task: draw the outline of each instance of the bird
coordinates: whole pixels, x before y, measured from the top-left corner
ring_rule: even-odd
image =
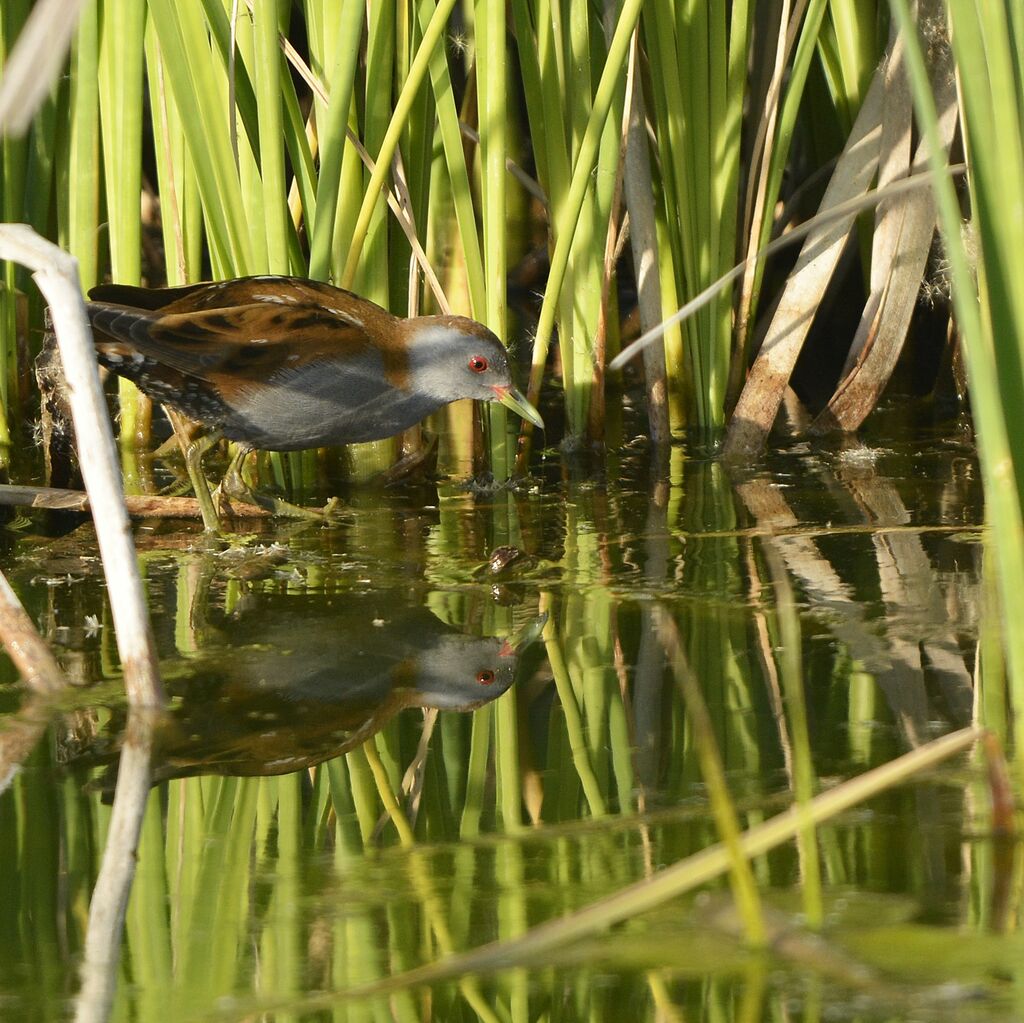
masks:
[[[219,623],[204,623],[202,648],[163,664],[163,674],[175,698],[168,716],[161,722],[153,771],[154,781],[197,775],[272,776],[308,768],[344,753],[366,741],[405,708],[422,707],[468,712],[496,699],[514,684],[522,654],[538,639],[548,615],[528,620],[514,635],[503,638],[479,636],[445,622],[424,606],[405,606],[395,591],[349,592],[343,594],[266,592],[249,594],[251,601]],[[110,751],[106,735],[93,748],[80,751],[78,763],[94,763]],[[388,607],[387,618],[380,617],[381,606]]]
[[[465,316],[439,315],[399,318],[366,298],[323,282],[288,276],[259,275],[169,288],[149,288],[107,283],[91,289],[86,306],[99,363],[137,385],[146,395],[206,427],[214,437],[224,437],[241,445],[233,469],[248,450],[290,451],[370,441],[394,436],[451,402],[463,398],[499,402],[541,429],[542,417],[513,384],[506,349],[487,327]]]

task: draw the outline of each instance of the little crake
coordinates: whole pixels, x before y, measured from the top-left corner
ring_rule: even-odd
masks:
[[[150,397],[248,447],[284,451],[367,441],[393,436],[452,401],[463,398],[500,402],[539,427],[543,425],[538,413],[513,385],[505,349],[491,331],[469,318],[453,316],[396,317],[370,301],[323,283],[290,277],[258,276],[166,289],[105,285],[91,290],[88,310],[100,363],[133,382]]]

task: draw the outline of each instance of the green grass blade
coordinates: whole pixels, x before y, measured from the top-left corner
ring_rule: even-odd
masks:
[[[267,256],[267,272],[274,274],[287,274],[289,270],[289,222],[283,145],[282,90],[282,61],[278,41],[278,25],[280,12],[278,0],[256,0],[254,11],[254,24],[256,32],[256,59],[254,64],[259,130],[259,150]]]
[[[248,220],[230,143],[227,112],[220,100],[221,93],[210,57],[210,42],[205,21],[197,6],[189,4],[179,5],[167,0],[151,0],[150,7],[164,60],[164,74],[179,111],[201,198],[214,273],[220,277],[239,276],[251,272],[253,260],[248,233]]]
[[[310,276],[315,279],[326,279],[331,265],[333,244],[335,239],[335,222],[342,178],[342,159],[345,151],[346,135],[359,57],[365,11],[365,0],[349,0],[342,13],[339,49],[329,84],[330,101],[320,134],[321,159],[316,202],[316,219],[312,226]]]

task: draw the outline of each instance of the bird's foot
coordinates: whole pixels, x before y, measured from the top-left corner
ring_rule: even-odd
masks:
[[[271,511],[274,515],[282,517],[326,524],[334,524],[341,520],[344,508],[338,498],[331,498],[323,508],[309,508],[297,505],[274,496],[251,491],[250,499]]]
[[[218,494],[229,503],[233,500],[250,503],[264,509],[274,516],[312,522],[331,523],[339,519],[344,510],[338,498],[333,498],[322,508],[308,508],[291,503],[275,495],[269,494],[253,489],[239,475],[228,472],[218,489]]]

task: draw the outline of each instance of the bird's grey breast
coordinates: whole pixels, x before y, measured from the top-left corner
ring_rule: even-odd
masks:
[[[225,427],[225,435],[244,437],[257,447],[272,450],[295,450],[374,440],[394,435],[414,424],[438,406],[431,398],[397,388],[388,379],[380,352],[369,348],[342,359],[295,361],[294,366],[285,365],[257,386],[240,389],[233,397],[233,415]]]

